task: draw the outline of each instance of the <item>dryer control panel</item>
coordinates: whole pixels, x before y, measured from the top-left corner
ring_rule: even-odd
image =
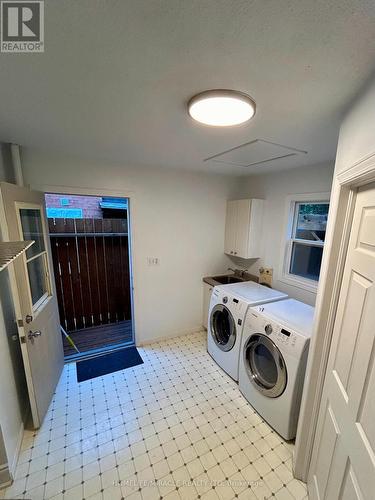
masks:
[[[296,334],[281,327],[278,329],[276,334],[279,341],[285,344],[290,345],[293,347],[296,345],[297,340],[297,336]]]
[[[309,344],[309,339],[298,333],[290,329],[285,325],[279,324],[272,320],[263,316],[260,311],[258,312],[253,309],[250,308],[246,316],[244,328],[244,336],[250,333],[256,333],[268,336],[275,344],[279,349],[292,355],[299,356]],[[258,309],[262,309],[260,305]]]

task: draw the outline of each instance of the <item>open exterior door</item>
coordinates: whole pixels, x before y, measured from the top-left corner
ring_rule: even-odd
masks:
[[[11,286],[17,318],[18,330],[27,382],[34,427],[39,429],[50,404],[63,367],[64,361],[60,324],[53,275],[50,247],[44,205],[44,194],[8,183],[0,183],[0,217],[3,239],[9,241],[34,240],[35,242],[25,253],[14,261],[13,266],[9,266]]]

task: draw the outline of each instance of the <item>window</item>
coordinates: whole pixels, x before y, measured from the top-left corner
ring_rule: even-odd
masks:
[[[26,252],[26,262],[33,310],[37,309],[38,307],[49,294],[47,271],[48,268],[42,221],[40,209],[24,209],[19,210],[24,240],[34,240],[35,242]]]
[[[289,210],[288,231],[286,249],[284,258],[283,275],[283,279],[291,284],[312,290],[316,290],[319,279],[326,229],[329,207],[328,195],[325,199],[319,199],[322,195],[314,197],[305,194],[305,199],[297,199],[289,200]]]

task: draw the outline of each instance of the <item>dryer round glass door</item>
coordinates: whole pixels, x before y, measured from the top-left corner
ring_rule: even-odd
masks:
[[[249,338],[244,347],[243,359],[250,381],[256,388],[260,392],[264,395],[271,398],[279,397],[285,390],[287,383],[287,371],[284,359],[281,353],[275,344],[269,338],[262,334],[254,334]]]
[[[217,304],[211,311],[210,320],[210,328],[211,334],[216,344],[221,350],[226,352],[232,349],[236,340],[236,329],[235,322],[231,313],[225,305],[221,304]]]

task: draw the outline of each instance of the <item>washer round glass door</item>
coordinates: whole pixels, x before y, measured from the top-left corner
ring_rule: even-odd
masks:
[[[221,350],[226,352],[232,349],[236,340],[236,328],[234,319],[228,308],[222,304],[218,304],[211,310],[210,321],[210,328],[211,334],[216,344]]]
[[[274,398],[279,397],[285,390],[287,383],[287,371],[284,359],[281,353],[275,344],[269,338],[262,334],[254,334],[248,340],[245,345],[243,354],[245,366],[250,380],[257,390],[267,397]]]

